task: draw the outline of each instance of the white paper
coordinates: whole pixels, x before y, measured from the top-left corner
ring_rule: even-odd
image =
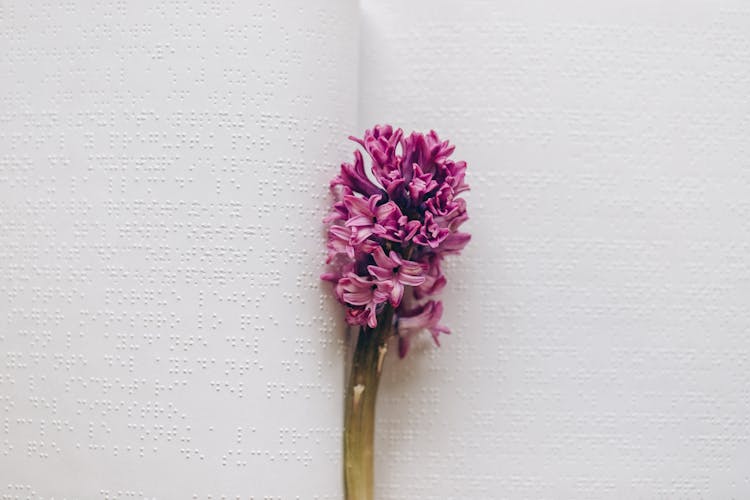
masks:
[[[0,11],[0,499],[48,499],[341,499],[341,424],[345,363],[342,312],[318,278],[325,258],[322,219],[329,205],[328,182],[355,146],[344,139],[380,121],[415,130],[434,129],[457,145],[455,156],[468,162],[471,245],[449,261],[445,324],[454,331],[437,350],[424,338],[405,361],[388,357],[378,405],[376,455],[377,499],[622,498],[745,498],[750,492],[750,365],[750,229],[750,142],[750,12],[743,2],[448,1],[334,0],[235,3],[185,0],[177,2],[3,2]]]
[[[357,5],[343,0],[283,2],[4,2],[0,7],[0,385],[0,499],[106,499],[341,498],[340,457],[342,369],[341,316],[317,279],[325,255],[321,220],[330,204],[325,188],[341,158],[351,153],[345,139],[356,127]]]
[[[360,129],[379,122],[397,123],[408,130],[434,129],[457,145],[455,156],[468,162],[471,243],[448,271],[445,323],[454,330],[438,351],[429,346],[406,361],[389,363],[379,402],[376,475],[382,499],[607,498],[742,498],[750,495],[750,410],[748,358],[750,354],[750,164],[748,158],[750,142],[750,11],[747,4],[722,2],[454,2],[367,0],[363,4]]]

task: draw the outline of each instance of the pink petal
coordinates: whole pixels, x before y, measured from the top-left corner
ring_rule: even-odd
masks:
[[[369,312],[368,325],[370,328],[375,328],[377,325],[377,318],[374,307],[370,308]]]
[[[395,282],[392,289],[390,298],[390,302],[392,306],[397,307],[401,303],[404,293],[404,287],[401,283]]]
[[[372,254],[375,261],[378,266],[382,268],[393,268],[393,261],[386,256],[385,253],[381,247],[379,247],[374,249]],[[393,252],[390,253],[393,254]]]
[[[401,213],[397,205],[393,201],[389,201],[389,202],[376,208],[376,213],[377,219],[380,221],[386,220],[396,214],[400,217]]]
[[[346,302],[352,305],[366,305],[370,303],[372,295],[369,291],[363,290],[365,291],[360,291],[344,292],[343,297]]]
[[[392,262],[393,267],[394,266],[402,266],[404,262],[405,262],[397,252],[391,250],[389,253],[389,258]]]
[[[376,201],[380,199],[382,195],[373,195],[368,200],[352,195],[346,195],[343,200],[346,207],[349,211],[350,215],[363,215],[372,218],[374,214],[370,207],[370,203],[375,197]]]
[[[393,277],[393,273],[390,268],[386,269],[376,266],[371,265],[367,267],[368,271],[372,276],[381,281],[391,280]]]
[[[347,227],[368,226],[373,226],[373,217],[369,217],[365,215],[357,215],[352,217],[351,217],[344,222]]]
[[[426,278],[424,276],[418,275],[409,274],[401,272],[398,276],[398,282],[404,285],[411,286],[418,286],[424,283]]]
[[[366,240],[369,236],[373,234],[373,231],[371,227],[358,227],[356,231],[352,238],[352,243],[356,245],[360,244]]]

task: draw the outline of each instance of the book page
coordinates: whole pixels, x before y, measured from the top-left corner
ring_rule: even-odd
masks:
[[[454,157],[467,161],[469,221],[464,227],[474,235],[464,254],[449,261],[445,322],[453,331],[436,350],[427,339],[407,360],[387,359],[378,408],[376,474],[380,499],[613,498],[739,498],[748,496],[749,437],[750,277],[750,173],[748,155],[750,131],[750,9],[742,2],[426,1],[364,0],[362,21],[360,131],[384,121],[410,130],[434,130],[457,145]]]
[[[4,1],[0,7],[0,420],[0,498],[136,499],[303,498],[341,498],[342,314],[318,279],[325,255],[321,220],[330,206],[326,188],[341,159],[351,154],[346,138],[356,126],[357,4],[342,0],[282,2],[175,1],[171,2],[46,2]]]

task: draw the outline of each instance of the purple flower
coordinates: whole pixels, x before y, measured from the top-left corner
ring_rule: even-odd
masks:
[[[346,319],[351,324],[373,329],[388,315],[382,314],[387,308],[393,308],[393,325],[399,338],[399,352],[405,356],[412,337],[425,329],[429,331],[438,345],[438,335],[450,332],[439,323],[443,311],[442,302],[430,299],[447,284],[441,266],[444,255],[459,253],[469,241],[471,235],[457,230],[468,218],[465,200],[458,196],[469,188],[465,181],[466,162],[449,159],[455,148],[447,141],[441,141],[434,131],[424,134],[414,132],[405,137],[403,131],[387,125],[378,125],[366,131],[362,139],[349,137],[366,151],[370,159],[370,172],[366,170],[365,159],[360,151],[354,151],[354,163],[342,163],[339,174],[331,181],[331,190],[337,198],[330,213],[324,220],[328,225],[327,262],[332,268],[320,278],[334,283],[336,296],[346,307]]]
[[[407,138],[403,142],[403,161],[408,164],[405,170],[411,170],[413,164],[419,164],[423,172],[429,173],[438,172],[455,149],[448,141],[441,142],[436,133],[432,131],[427,135],[414,132]]]
[[[428,246],[433,249],[437,247],[447,238],[450,233],[449,229],[441,227],[435,220],[434,215],[430,212],[426,212],[424,215],[424,221],[419,231],[414,238],[414,242],[423,246]]]
[[[429,192],[430,193],[438,187],[438,183],[433,179],[433,175],[430,173],[423,173],[418,164],[413,164],[413,174],[408,186],[409,197],[413,205],[419,205]],[[449,190],[448,186],[443,186],[448,190]]]
[[[427,270],[424,275],[425,281],[414,289],[414,295],[416,299],[420,299],[437,294],[443,289],[447,282],[445,277],[442,272],[441,266],[442,254],[432,253],[425,255],[423,262],[423,267]]]
[[[371,279],[361,277],[353,273],[349,273],[339,280],[337,287],[337,293],[342,301],[353,306],[360,306],[363,311],[367,313],[367,325],[373,328],[377,325],[376,312],[378,305],[386,301],[390,294],[390,282],[378,282]]]
[[[388,184],[387,178],[389,173],[398,169],[400,159],[396,151],[401,141],[403,134],[401,129],[394,130],[390,125],[377,125],[371,130],[367,130],[362,140],[350,136],[350,139],[362,145],[372,159],[372,170],[374,175],[381,184]]]
[[[403,243],[408,243],[421,228],[421,223],[416,220],[409,220],[407,216],[401,216],[398,220],[398,226],[395,231],[393,231],[385,235],[386,238],[392,241]]]
[[[471,238],[471,235],[467,233],[454,232],[449,234],[440,246],[439,251],[443,254],[459,254],[462,249],[467,245]]]
[[[379,281],[388,283],[391,288],[390,302],[395,308],[400,304],[403,297],[405,286],[417,286],[423,284],[425,279],[423,266],[418,263],[403,259],[399,254],[391,250],[387,257],[382,248],[376,247],[372,254],[376,264],[367,267],[369,273]]]
[[[397,231],[399,227],[398,220],[402,215],[397,205],[392,200],[378,206],[378,202],[382,199],[382,195],[376,194],[366,199],[350,195],[344,196],[344,204],[350,214],[344,226],[354,228],[356,232],[354,240],[357,244],[365,241],[370,235],[383,236]]]
[[[382,189],[369,180],[364,169],[364,163],[362,155],[360,151],[354,151],[355,161],[353,165],[345,163],[341,165],[341,173],[331,181],[331,188],[339,185],[348,187],[353,190],[369,196],[376,194],[381,193]]]
[[[330,264],[339,254],[346,254],[349,259],[356,259],[358,255],[371,253],[378,244],[371,240],[366,239],[360,243],[358,240],[359,234],[358,229],[335,225],[330,227],[329,231],[327,247],[328,247],[328,257],[326,263]]]
[[[443,311],[443,307],[442,302],[431,300],[421,306],[411,311],[404,312],[399,318],[398,326],[399,344],[399,355],[403,358],[409,350],[411,338],[414,334],[426,329],[430,332],[436,345],[440,345],[438,338],[439,334],[449,334],[450,330],[439,324]]]

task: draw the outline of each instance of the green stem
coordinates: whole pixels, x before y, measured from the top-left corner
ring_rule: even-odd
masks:
[[[361,326],[353,358],[345,400],[344,433],[344,479],[346,500],[374,500],[373,464],[374,453],[373,446],[375,427],[375,406],[378,386],[386,352],[388,339],[392,332],[393,309],[386,304],[386,309],[378,316],[378,326],[372,329]]]

